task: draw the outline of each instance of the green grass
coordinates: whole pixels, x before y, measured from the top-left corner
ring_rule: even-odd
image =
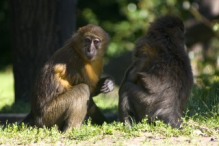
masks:
[[[8,70],[0,72],[0,113],[25,113],[29,111],[30,106],[26,104],[22,103],[16,104],[12,104],[14,103],[14,99],[13,84],[14,83],[13,76],[11,69],[8,69]],[[115,91],[107,94],[103,94],[99,95],[96,97],[94,97],[94,100],[98,106],[99,107],[105,112],[117,112],[118,98],[117,96],[118,88],[116,88]]]
[[[211,116],[215,114],[219,115],[219,76],[203,76],[196,78],[196,83],[193,87],[189,100],[187,107],[188,111],[188,115],[194,115],[198,114],[208,116],[210,115]]]
[[[0,106],[0,113],[27,113],[29,111],[30,107],[30,105],[25,103],[14,104],[14,88],[13,83],[14,85],[13,74],[11,68],[9,68],[5,70],[0,72]]]
[[[3,107],[8,105],[9,106],[13,104],[14,100],[13,83],[14,83],[13,79],[13,75],[11,70],[10,69],[5,71],[0,72],[0,102],[1,100],[0,105],[0,109],[4,108]]]
[[[147,124],[146,119],[141,123],[135,124],[130,128],[129,128],[120,123],[116,122],[109,124],[104,124],[101,126],[93,125],[89,122],[86,124],[82,124],[81,129],[74,129],[66,133],[60,133],[55,126],[51,129],[45,128],[40,128],[28,127],[25,125],[19,126],[15,123],[0,129],[0,145],[30,145],[34,144],[41,145],[219,145],[218,140],[219,142],[219,77],[217,76],[210,77],[206,76],[197,78],[187,105],[187,109],[183,119],[184,123],[182,129],[173,129],[169,126],[164,124],[160,121],[156,121],[156,126]],[[14,98],[13,97],[13,79],[11,71],[0,72],[0,110],[12,112],[14,110],[17,112],[26,112],[29,110],[23,110],[23,104],[20,108],[13,105]],[[118,88],[116,88],[114,92],[108,94],[100,95],[94,98],[95,101],[104,113],[117,112],[118,106]]]
[[[103,110],[101,111],[108,112],[117,112],[118,106],[118,87],[116,87],[113,92],[112,92],[105,94],[101,94],[96,97],[94,97],[94,100],[98,107],[99,107]]]
[[[16,124],[8,125],[4,130],[0,129],[0,144],[13,145],[20,145],[34,144],[46,145],[44,144],[55,145],[61,144],[66,145],[73,145],[77,144],[84,145],[89,145],[93,144],[100,145],[125,145],[129,144],[140,145],[144,143],[148,143],[148,140],[154,140],[158,139],[164,142],[170,141],[173,137],[179,140],[171,142],[172,144],[181,141],[188,144],[194,144],[189,141],[195,141],[197,139],[208,137],[219,138],[218,130],[216,126],[219,124],[218,119],[210,119],[204,122],[194,122],[191,118],[191,120],[185,122],[186,126],[181,129],[172,129],[170,126],[166,125],[159,121],[156,122],[156,126],[148,124],[145,119],[142,123],[132,125],[130,129],[124,126],[120,123],[104,124],[101,126],[91,125],[89,121],[87,125],[83,124],[81,129],[75,129],[70,131],[66,133],[60,133],[55,126],[51,129],[43,128],[39,128],[26,127],[25,125],[19,126]],[[181,140],[184,136],[186,140]],[[155,143],[149,142],[150,145]],[[140,141],[136,141],[139,139],[141,139]],[[137,140],[134,142],[133,144],[133,140]],[[199,144],[204,144],[199,142]]]

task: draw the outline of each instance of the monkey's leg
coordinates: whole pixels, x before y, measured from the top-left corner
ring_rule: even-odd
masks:
[[[74,127],[80,127],[81,124],[84,119],[87,112],[88,102],[90,97],[90,93],[89,88],[86,84],[81,84],[74,86],[69,89],[63,94],[55,98],[52,102],[45,106],[44,110],[44,114],[42,120],[43,121],[45,122],[46,126],[52,127],[55,123],[56,124],[58,125],[61,131],[66,131]]]
[[[97,124],[100,125],[104,123],[104,122],[108,122],[106,118],[97,106],[93,100],[91,96],[90,98],[87,114],[87,118],[91,117],[92,121],[93,124]]]
[[[101,78],[98,83],[95,90],[91,95],[89,105],[87,114],[87,118],[91,117],[92,121],[92,123],[101,125],[102,124],[105,122],[109,122],[108,121],[106,118],[97,106],[93,100],[93,98],[91,97],[98,95],[100,93],[107,93],[112,91],[114,87],[114,82],[113,78],[109,77],[104,77],[106,78]]]
[[[129,124],[133,123],[132,122],[130,118],[133,117],[136,122],[139,122],[146,116],[147,112],[147,108],[149,103],[150,97],[150,96],[145,89],[142,88],[131,82],[124,82],[120,88],[119,93],[119,117],[120,121]]]
[[[137,105],[141,103],[139,101],[138,98],[135,104],[135,100],[132,103],[130,99],[131,98],[135,99],[136,97],[137,94],[144,94],[142,90],[136,85],[132,82],[136,82],[138,75],[136,72],[142,68],[143,64],[141,63],[145,62],[141,60],[146,58],[143,57],[139,59],[137,59],[130,65],[125,74],[124,78],[121,84],[119,91],[119,120],[122,122],[130,125],[131,124],[133,119],[131,118],[134,118],[134,120],[137,120],[138,118],[136,114],[135,115],[134,105]]]
[[[129,102],[128,95],[126,91],[125,92],[120,90],[119,95],[119,121],[123,123],[125,123],[125,125],[131,125],[132,122],[131,117],[131,113],[130,115],[131,109],[130,105],[131,106]]]
[[[156,93],[149,93],[146,88],[141,87],[131,82],[125,82],[121,87],[119,93],[119,113],[120,121],[122,122],[126,122],[130,123],[130,113],[134,115],[131,115],[135,118],[136,122],[140,122],[141,120],[145,118],[146,115],[148,115],[149,121],[153,121],[156,117],[157,118],[164,121],[164,123],[170,124],[173,127],[179,127],[181,123],[181,115],[180,110],[178,106],[177,101],[171,100],[160,95],[156,95]]]

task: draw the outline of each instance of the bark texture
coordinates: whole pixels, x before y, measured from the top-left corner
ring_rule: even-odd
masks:
[[[71,37],[72,34],[75,30],[75,20],[76,16],[75,12],[76,8],[76,0],[13,0],[8,1],[10,5],[11,21],[11,40],[13,56],[13,66],[14,78],[15,102],[22,101],[29,101],[31,97],[31,93],[33,89],[34,80],[37,73],[52,54],[60,47],[61,47],[66,40]]]

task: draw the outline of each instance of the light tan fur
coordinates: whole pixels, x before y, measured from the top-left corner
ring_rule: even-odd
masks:
[[[72,84],[71,86],[68,80],[67,80],[65,76],[66,70],[66,65],[64,64],[56,64],[54,67],[55,77],[60,84],[66,88],[68,88],[72,86]]]
[[[86,62],[85,67],[85,69],[89,78],[91,81],[92,82],[91,89],[92,90],[94,89],[96,85],[99,80],[100,76],[102,72],[102,68],[103,60],[101,59],[97,59],[91,62]]]

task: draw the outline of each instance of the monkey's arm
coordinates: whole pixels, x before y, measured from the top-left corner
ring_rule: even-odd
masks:
[[[107,118],[106,118],[99,108],[98,108],[93,99],[94,98],[90,98],[90,100],[88,106],[87,114],[86,119],[88,119],[90,117],[92,119],[92,123],[95,124],[100,125],[104,123],[104,122],[108,122]]]
[[[101,78],[98,82],[95,90],[91,95],[91,97],[95,96],[101,93],[107,93],[113,91],[114,87],[114,79],[111,77],[103,77],[105,78]]]
[[[91,117],[92,121],[92,123],[99,124],[99,125],[105,123],[103,122],[108,122],[107,119],[102,113],[93,100],[93,98],[91,97],[98,95],[100,93],[106,93],[111,92],[114,88],[114,82],[113,78],[109,77],[104,77],[106,78],[102,78],[98,81],[95,91],[94,90],[92,94],[91,92],[90,99],[87,112],[87,118]]]
[[[132,82],[136,82],[138,75],[137,73],[141,70],[144,65],[145,59],[145,57],[140,57],[142,58],[136,58],[126,71],[124,78],[121,85],[126,82],[128,81]]]

